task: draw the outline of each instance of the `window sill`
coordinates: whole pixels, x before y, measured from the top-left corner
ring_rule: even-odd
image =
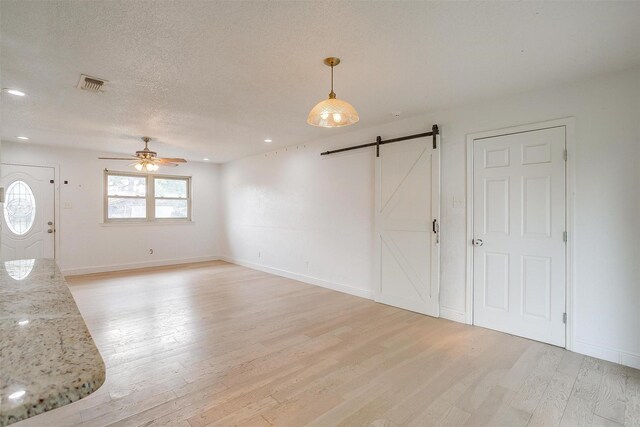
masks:
[[[133,226],[157,226],[180,225],[195,225],[195,221],[189,220],[171,220],[149,221],[136,221],[132,220],[130,221],[122,221],[102,222],[98,225],[106,227]]]

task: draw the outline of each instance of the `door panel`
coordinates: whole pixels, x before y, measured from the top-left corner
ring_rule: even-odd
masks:
[[[565,346],[565,326],[562,319],[565,308],[565,244],[564,240],[565,222],[565,127],[552,128],[474,140],[474,159],[473,218],[474,238],[477,243],[474,247],[474,324],[561,346]]]
[[[551,229],[551,187],[550,176],[539,176],[537,177],[522,177],[523,209],[523,223],[522,225],[523,235],[527,237],[550,237]]]
[[[484,181],[484,198],[487,202],[485,204],[485,209],[484,234],[492,233],[505,235],[509,235],[509,226],[510,222],[509,213],[509,177],[505,178],[489,179]]]
[[[540,318],[546,320],[550,320],[551,278],[551,257],[529,256],[522,256],[522,276],[523,298],[523,313],[526,315]]]
[[[504,311],[508,311],[509,284],[509,254],[503,253],[485,252],[484,257],[484,268],[485,276],[484,281],[485,285],[484,300],[484,307]]]
[[[43,167],[2,164],[2,175],[0,179],[0,185],[5,188],[5,202],[3,206],[2,218],[1,257],[3,261],[19,259],[54,258],[55,237],[54,208],[55,189],[53,182],[55,173],[53,168]],[[18,189],[13,192],[12,188]]]
[[[439,216],[439,151],[432,148],[432,139],[422,138],[414,141],[404,142],[383,147],[380,156],[376,161],[376,301],[433,316],[439,316],[438,301],[438,258],[437,237],[433,231],[432,221]]]

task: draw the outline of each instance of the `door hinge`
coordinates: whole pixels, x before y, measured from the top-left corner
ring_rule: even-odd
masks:
[[[567,313],[565,313],[567,312],[563,313],[563,323],[566,324],[567,322]]]
[[[567,161],[568,159],[568,151],[566,148],[564,151],[564,160]]]
[[[568,235],[567,231],[564,231],[563,234],[563,241],[566,243],[568,240]]]

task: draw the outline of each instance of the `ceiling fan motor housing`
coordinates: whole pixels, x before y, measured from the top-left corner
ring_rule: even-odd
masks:
[[[179,158],[158,158],[156,152],[149,150],[148,143],[151,139],[150,137],[141,137],[145,144],[144,150],[139,150],[135,152],[135,157],[128,158],[106,157],[99,157],[99,159],[110,160],[136,160],[136,162],[130,165],[135,167],[139,171],[145,168],[149,172],[158,170],[159,165],[176,167],[180,163],[186,163],[186,160]]]
[[[136,156],[142,158],[148,159],[157,157],[157,153],[147,149],[142,150],[136,151]]]

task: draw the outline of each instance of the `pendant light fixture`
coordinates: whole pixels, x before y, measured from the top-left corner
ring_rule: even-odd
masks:
[[[359,119],[358,113],[352,105],[347,102],[336,98],[336,95],[333,90],[333,68],[340,63],[340,59],[335,57],[329,57],[324,60],[324,64],[331,67],[331,90],[329,98],[318,103],[311,111],[308,116],[307,123],[314,126],[331,128],[345,126],[357,123]]]

